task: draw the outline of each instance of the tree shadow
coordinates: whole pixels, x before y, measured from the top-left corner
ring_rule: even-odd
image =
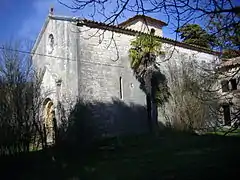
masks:
[[[224,152],[228,152],[228,159],[227,164],[232,163],[232,168],[238,167],[232,161],[233,154],[232,149],[236,152],[240,149],[239,143],[239,138],[233,138],[209,135],[203,136],[199,136],[195,134],[183,132],[179,132],[166,128],[161,130],[158,137],[154,136],[149,133],[146,108],[144,106],[133,104],[126,104],[122,101],[116,100],[106,103],[97,101],[93,102],[83,101],[79,100],[70,113],[68,122],[59,127],[58,139],[56,145],[40,151],[31,152],[10,157],[1,157],[1,178],[20,179],[135,179],[160,179],[158,178],[167,179],[173,176],[179,179],[186,179],[186,177],[191,177],[196,178],[204,168],[206,176],[214,177],[216,171],[208,173],[207,168],[222,169],[225,163],[221,158]],[[229,173],[227,167],[224,173]],[[234,158],[238,163],[239,158]],[[186,170],[191,167],[191,172]]]
[[[87,144],[98,139],[121,136],[125,135],[146,133],[150,130],[148,129],[147,116],[147,112],[145,106],[139,105],[133,103],[127,104],[117,99],[112,99],[112,102],[88,101],[78,100],[77,104],[72,109],[69,115],[67,124],[59,127],[60,134],[60,138],[64,138],[62,140],[68,141],[69,143],[78,144]]]
[[[46,175],[43,171],[47,172],[50,178],[52,174],[54,179],[55,177],[61,177],[59,170],[66,168],[66,164],[73,163],[83,162],[85,158],[85,154],[94,151],[98,148],[99,144],[97,143],[103,139],[138,134],[148,133],[147,112],[144,106],[135,104],[133,103],[127,104],[117,99],[112,99],[112,102],[88,101],[78,100],[74,107],[71,110],[67,118],[67,122],[61,123],[58,129],[56,143],[55,145],[46,149],[36,152],[24,153],[9,157],[1,157],[2,161],[0,162],[5,162],[3,171],[6,176],[11,177],[9,176],[19,177],[27,175],[34,174],[42,178]],[[17,169],[14,174],[11,172],[13,168]]]

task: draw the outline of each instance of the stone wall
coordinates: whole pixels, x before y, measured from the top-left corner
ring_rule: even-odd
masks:
[[[162,37],[163,35],[162,28],[161,26],[147,21],[147,25],[146,22],[142,19],[136,19],[135,21],[131,22],[131,23],[124,26],[125,27],[129,29],[131,29],[147,33],[150,33],[152,28],[153,29],[155,30],[155,35]]]
[[[231,123],[231,125],[235,125],[233,124],[239,120],[236,118],[236,114],[238,114],[240,105],[240,86],[239,79],[240,81],[239,74],[239,66],[235,65],[235,67],[230,67],[226,66],[222,68],[222,73],[219,79],[219,93],[221,94],[220,98],[220,102],[219,102],[222,107],[222,114],[221,114],[219,119],[221,120],[223,126],[229,127],[229,125],[226,126],[225,123],[223,109],[223,105],[229,105],[230,112],[230,116],[232,120]],[[235,87],[236,89],[232,86],[231,80],[235,80],[236,82],[237,87]],[[227,91],[223,91],[223,86],[222,82],[224,82],[225,86],[228,86],[228,90]]]
[[[60,97],[66,95],[72,97],[76,97],[78,93],[77,90],[77,80],[78,82],[77,73],[77,64],[75,50],[75,46],[76,42],[74,34],[70,32],[75,26],[71,26],[73,25],[67,21],[60,21],[52,19],[49,19],[44,31],[41,35],[39,43],[34,53],[33,58],[33,63],[35,67],[39,70],[46,69],[47,74],[43,77],[43,87],[44,91],[51,91],[52,93],[51,97],[52,97],[54,102],[56,102],[56,85],[55,80],[62,80]],[[49,54],[49,35],[52,34],[54,39],[53,48],[52,52]]]
[[[158,59],[158,63],[160,63],[160,68],[164,75],[165,74],[168,80],[168,85],[170,89],[170,94],[173,89],[172,88],[176,82],[178,80],[180,84],[182,80],[177,79],[177,78],[182,76],[182,74],[178,74],[175,78],[172,79],[169,73],[176,67],[181,67],[185,68],[180,63],[191,62],[195,65],[196,69],[200,72],[204,69],[208,69],[209,70],[213,68],[214,66],[213,64],[219,63],[219,61],[217,57],[213,55],[205,53],[187,49],[185,48],[173,46],[169,44],[164,43],[163,45],[163,49],[165,53],[165,57],[159,58]],[[170,121],[174,111],[172,107],[175,103],[173,99],[170,96],[168,104],[167,102],[164,107],[159,107],[158,119],[162,124],[166,124],[167,122],[171,124],[173,122],[168,122]]]
[[[143,132],[148,129],[146,111],[142,109],[146,106],[145,99],[145,95],[139,88],[139,83],[135,78],[131,69],[128,55],[128,51],[130,47],[130,42],[134,37],[118,33],[114,33],[110,31],[105,31],[84,26],[78,28],[80,32],[79,43],[79,62],[78,66],[79,72],[79,96],[86,100],[102,102],[106,105],[96,111],[97,123],[99,127],[105,127],[100,129],[106,134],[123,134],[131,132]],[[125,103],[125,105],[117,103],[115,100]],[[132,111],[130,107],[126,108],[125,106],[129,106],[132,103]],[[133,111],[135,105],[140,107],[134,110]],[[99,109],[99,106],[95,107]]]
[[[94,105],[93,116],[96,120],[96,124],[104,134],[113,135],[122,134],[132,132],[144,132],[148,130],[146,112],[144,109],[146,105],[145,94],[139,88],[139,82],[136,80],[130,67],[128,52],[130,46],[130,42],[136,37],[129,35],[96,28],[91,28],[85,25],[81,26],[76,26],[73,21],[61,19],[61,20],[50,18],[41,36],[34,55],[33,60],[35,66],[39,69],[46,67],[47,70],[43,82],[43,89],[52,89],[54,93],[50,96],[55,104],[57,99],[56,90],[56,85],[55,80],[60,79],[62,80],[60,91],[60,99],[65,107],[79,98],[92,102],[104,103],[100,106]],[[166,66],[169,61],[178,62],[179,57],[184,55],[190,61],[193,56],[200,61],[212,61],[215,57],[209,54],[202,53],[164,43],[162,48],[166,53],[165,57],[159,57],[160,68],[167,76]],[[53,50],[50,54],[48,53],[49,43],[49,36],[51,33],[54,37]],[[164,118],[160,115],[158,121],[165,122]],[[44,56],[35,55],[36,53],[48,55]],[[139,108],[132,108],[137,106]],[[115,102],[121,102],[120,104]]]
[[[113,98],[120,98],[120,77],[122,77],[122,90],[123,96],[122,100],[126,103],[130,103],[131,102],[143,105],[145,105],[145,96],[143,92],[139,89],[139,82],[136,80],[130,67],[130,63],[128,55],[128,51],[130,47],[130,41],[135,37],[122,34],[118,33],[114,33],[110,31],[105,31],[93,28],[89,29],[89,28],[83,25],[80,29],[79,50],[80,48],[79,57],[79,77],[80,79],[79,84],[80,92],[82,96],[99,100],[107,101]],[[101,38],[103,38],[103,42],[99,42]]]

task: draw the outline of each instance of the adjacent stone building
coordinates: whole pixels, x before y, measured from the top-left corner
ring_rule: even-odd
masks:
[[[234,57],[236,58],[227,59],[223,60],[223,61],[220,66],[219,69],[221,73],[220,79],[221,87],[221,101],[220,101],[222,108],[222,125],[223,125],[227,127],[239,124],[240,97],[240,57]]]
[[[147,131],[146,112],[143,111],[146,104],[145,99],[145,94],[140,90],[138,81],[136,80],[130,67],[128,53],[131,42],[139,32],[149,33],[153,28],[157,37],[162,41],[163,45],[164,56],[158,57],[158,62],[163,65],[160,68],[164,71],[165,61],[171,61],[178,62],[179,57],[183,57],[187,60],[197,60],[199,63],[212,62],[216,61],[215,52],[207,49],[187,44],[170,39],[164,37],[162,29],[167,24],[159,20],[145,16],[137,15],[118,25],[110,25],[98,22],[80,18],[60,16],[55,15],[51,12],[47,18],[36,41],[32,51],[33,57],[32,56],[33,63],[36,69],[44,71],[42,89],[42,94],[46,96],[46,101],[43,105],[51,106],[54,111],[57,118],[57,123],[59,124],[60,114],[56,106],[60,101],[67,110],[70,104],[74,104],[79,97],[86,100],[110,104],[107,109],[95,111],[98,121],[102,126],[102,134],[117,134]],[[121,103],[116,103],[116,99],[127,105],[121,108]],[[139,107],[134,111],[128,110],[132,107]],[[165,121],[160,116],[159,121]],[[141,108],[141,112],[137,111]]]

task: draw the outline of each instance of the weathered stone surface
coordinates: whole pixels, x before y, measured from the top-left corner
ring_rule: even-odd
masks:
[[[119,99],[128,105],[132,103],[141,106],[146,106],[145,95],[139,88],[139,82],[136,80],[130,67],[128,52],[130,47],[130,43],[135,37],[130,35],[94,28],[87,27],[86,25],[81,26],[77,26],[72,22],[68,20],[58,20],[49,18],[49,22],[46,24],[46,28],[42,32],[39,43],[36,46],[36,50],[33,56],[33,63],[37,69],[42,69],[46,66],[46,72],[43,79],[43,92],[50,89],[52,93],[48,96],[57,104],[56,85],[55,81],[61,79],[62,81],[60,91],[60,100],[66,108],[70,107],[69,102],[74,103],[78,97],[89,101],[97,100],[106,103],[111,103],[113,99]],[[135,110],[131,111],[127,108],[113,105],[104,110],[104,113],[96,110],[96,119],[106,125],[105,130],[110,134],[121,134],[127,132],[142,132],[147,130],[146,114]],[[179,55],[185,55],[188,59],[194,55],[198,61],[211,61],[215,59],[213,55],[202,53],[179,47],[175,47],[165,43],[162,48],[166,53],[165,57],[159,57],[160,67],[163,73],[167,63],[161,62],[168,58],[172,61],[178,61]],[[53,50],[51,54],[48,53],[49,39],[51,33],[54,38]],[[122,89],[123,99],[120,99],[120,76],[122,79]],[[164,122],[164,119],[160,115],[159,120]]]

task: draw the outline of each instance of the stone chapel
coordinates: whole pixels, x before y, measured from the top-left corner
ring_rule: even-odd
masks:
[[[62,103],[67,110],[69,105],[67,102],[74,104],[79,97],[89,101],[99,101],[105,103],[110,103],[115,99],[129,105],[146,106],[146,101],[145,94],[140,90],[138,81],[136,80],[130,67],[128,52],[131,41],[135,38],[138,33],[148,33],[153,29],[156,35],[163,43],[162,47],[165,52],[164,56],[158,57],[158,61],[162,63],[166,59],[177,62],[179,56],[193,57],[203,63],[216,61],[217,56],[215,52],[207,49],[183,43],[164,37],[162,28],[167,25],[164,21],[141,15],[137,15],[117,25],[111,25],[86,19],[74,17],[69,17],[56,15],[51,11],[45,21],[39,34],[32,50],[32,59],[34,67],[38,70],[43,72],[42,90],[42,94],[46,99],[43,105],[43,108],[46,115],[46,124],[51,125],[54,113],[59,125],[60,113],[57,107],[58,102]],[[104,133],[109,134],[116,134],[127,133],[133,131],[146,131],[146,114],[136,113],[133,115],[127,113],[126,109],[117,107],[109,107],[105,110],[106,116],[101,111],[103,117],[99,116],[99,121],[106,121],[109,125],[104,127]],[[159,121],[163,121],[160,116]],[[162,69],[164,69],[164,62],[163,65]]]

